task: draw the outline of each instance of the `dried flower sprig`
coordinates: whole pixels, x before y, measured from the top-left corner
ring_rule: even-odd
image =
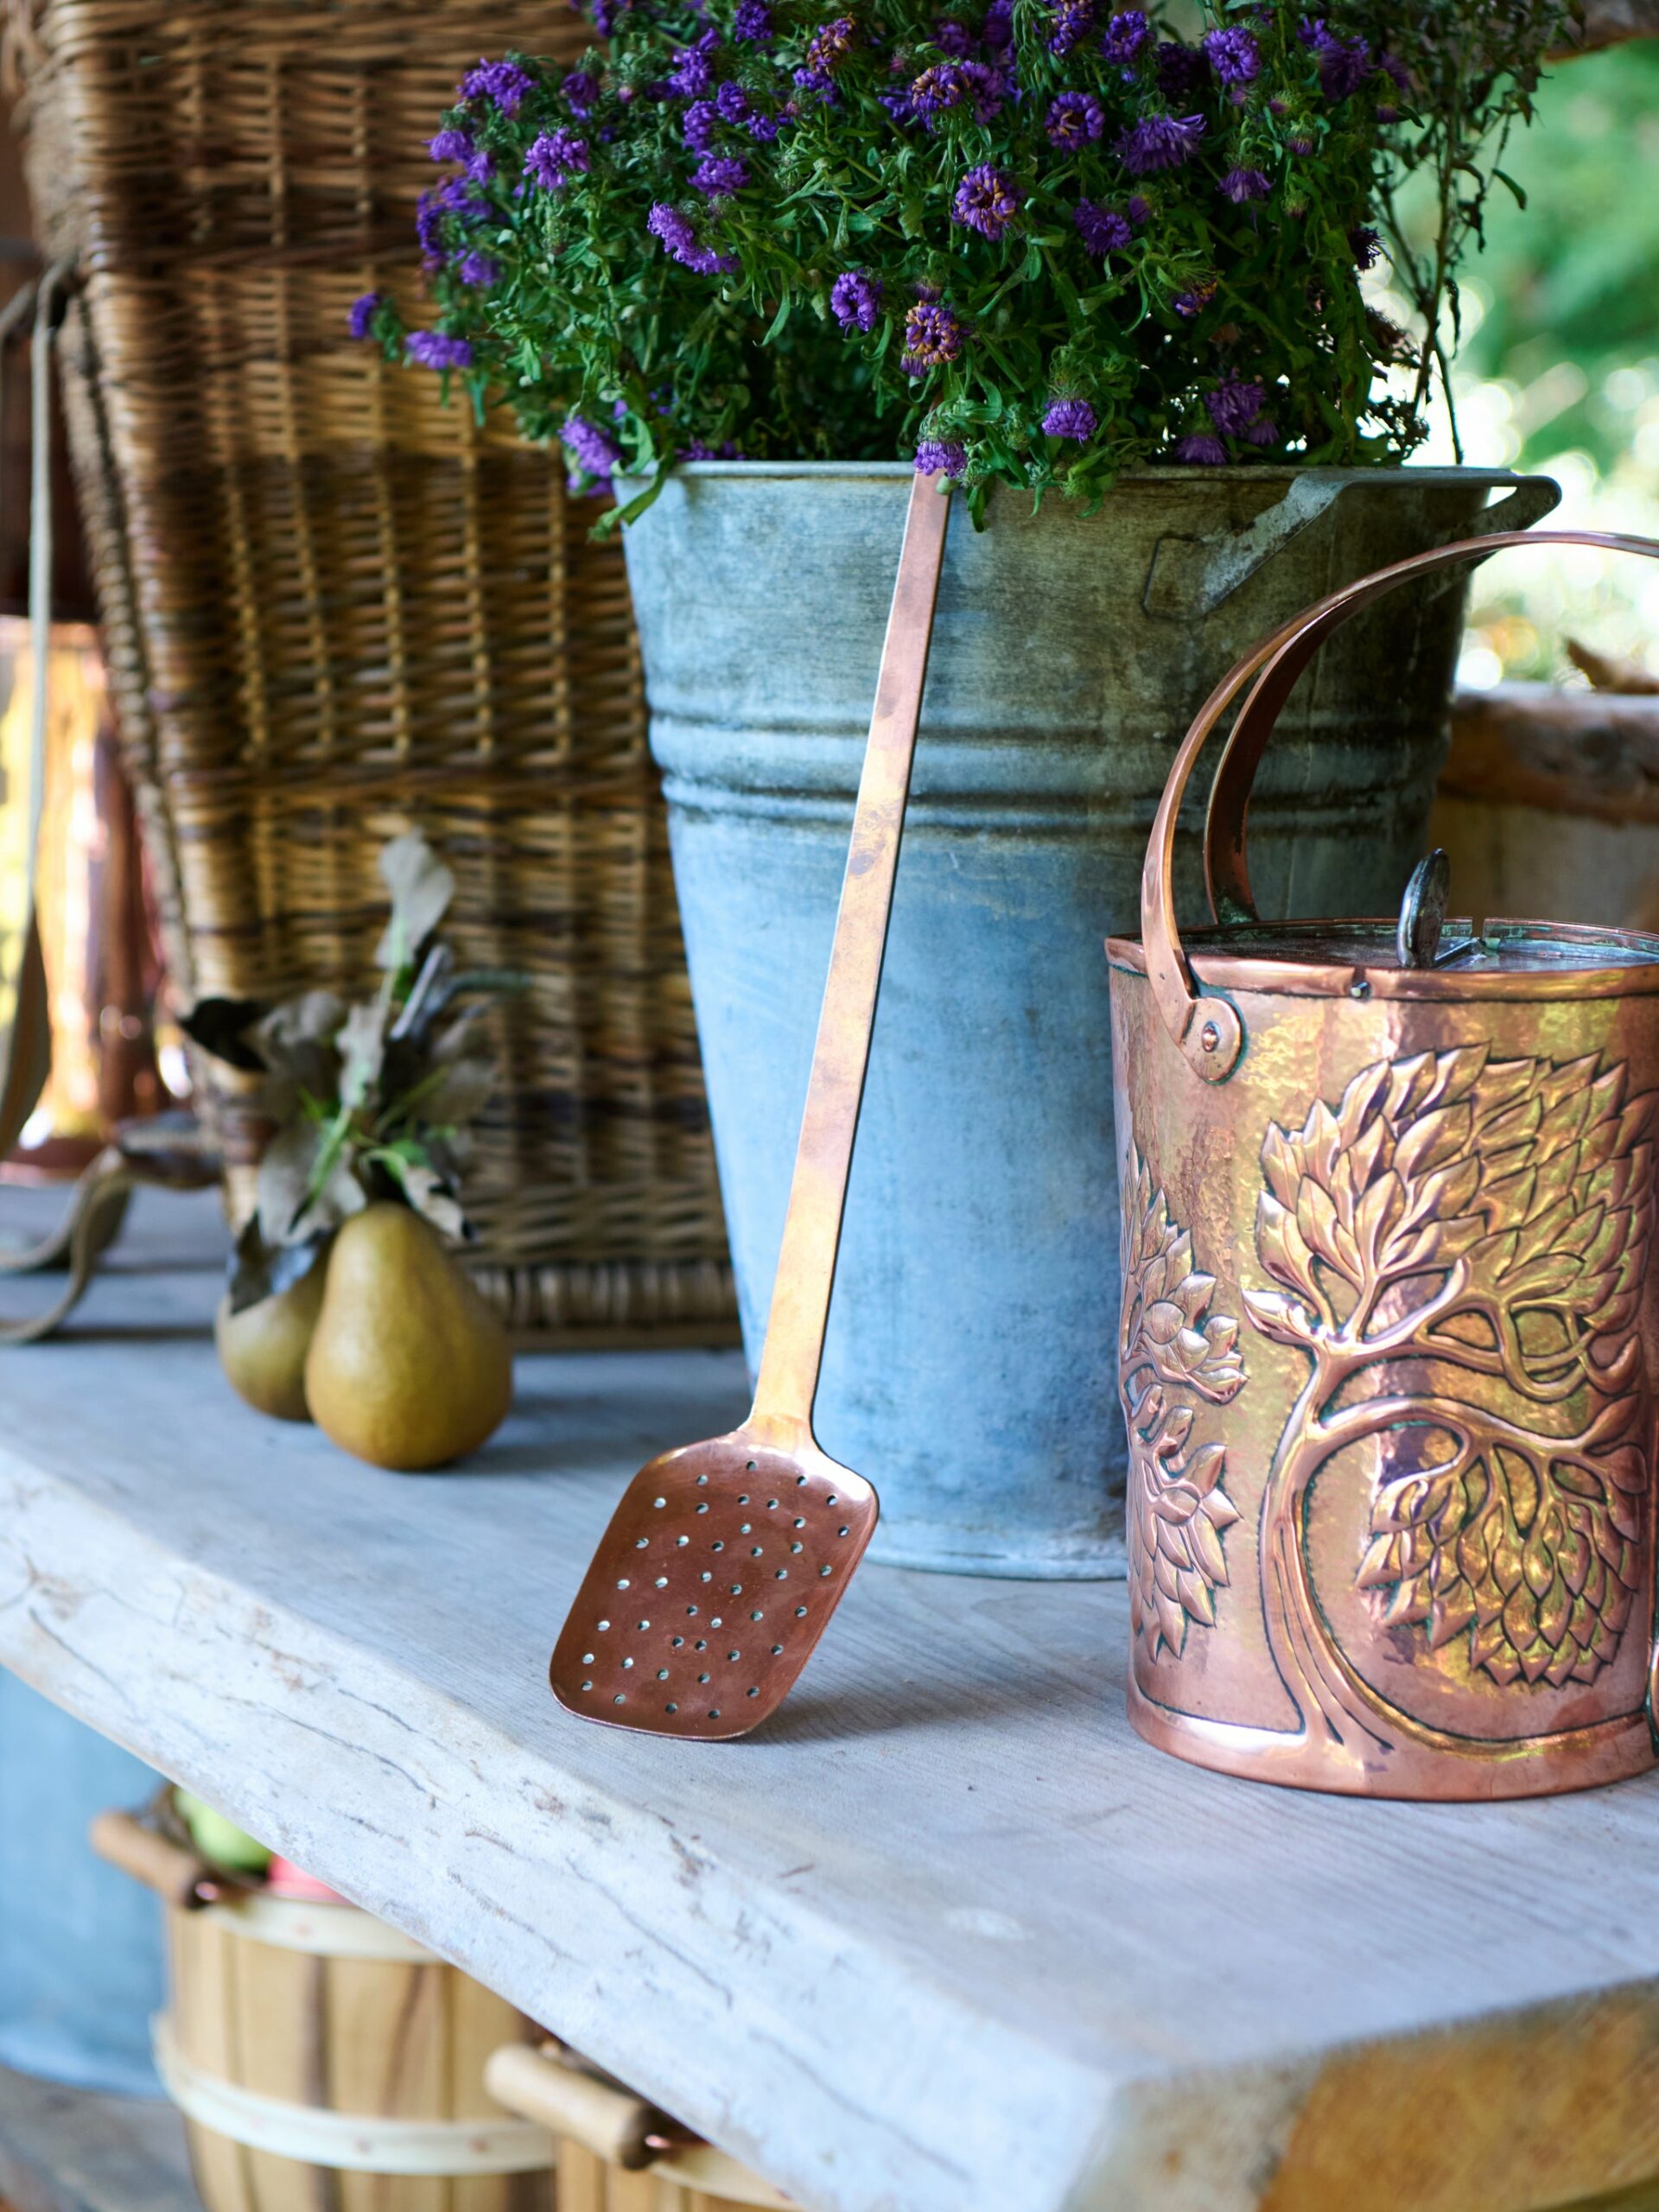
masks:
[[[466,1127],[486,1104],[499,1077],[493,1057],[479,1046],[476,1023],[499,995],[523,988],[526,980],[514,970],[461,970],[437,933],[454,893],[454,875],[416,831],[391,841],[380,854],[379,868],[391,896],[391,916],[375,955],[382,982],[372,998],[351,1003],[327,989],[312,989],[273,1006],[213,997],[200,1000],[181,1025],[197,1045],[228,1065],[261,1077],[256,1106],[274,1129],[258,1166],[256,1210],[239,1236],[230,1268],[232,1313],[297,1282],[341,1223],[378,1198],[398,1196],[447,1236],[462,1240],[472,1234],[458,1196],[469,1149]]]
[[[571,72],[518,54],[469,75],[431,145],[444,173],[423,199],[419,224],[436,327],[407,332],[394,306],[371,294],[353,309],[355,331],[464,383],[478,405],[507,400],[531,436],[563,440],[578,488],[711,454],[921,458],[963,480],[976,512],[992,481],[1096,499],[1124,467],[1144,461],[1353,463],[1402,459],[1421,441],[1459,258],[1476,241],[1503,133],[1526,114],[1541,57],[1568,14],[1566,0],[1340,0],[1340,13],[1309,15],[1306,0],[1209,0],[1197,42],[1172,36],[1156,9],[1110,9],[1095,0],[981,0],[945,18],[918,0],[881,0],[831,18],[822,0],[591,0],[606,46]],[[1370,309],[1359,283],[1385,232],[1422,327],[1408,338]],[[1408,247],[1393,207],[1396,184],[1421,168],[1440,193],[1434,243]],[[1406,358],[1416,371],[1411,392],[1389,394],[1382,375]]]

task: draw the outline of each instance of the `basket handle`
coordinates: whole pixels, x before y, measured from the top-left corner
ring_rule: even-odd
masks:
[[[50,1024],[35,904],[40,827],[44,798],[52,546],[49,463],[49,356],[56,297],[73,266],[71,257],[54,264],[39,281],[25,284],[0,313],[0,352],[32,321],[31,469],[29,613],[35,670],[24,830],[24,872],[22,937],[0,971],[0,1011],[8,1016],[0,1041],[0,1159],[10,1152],[41,1095],[50,1071]]]
[[[1393,589],[1440,569],[1479,561],[1508,547],[1573,544],[1659,557],[1659,541],[1608,532],[1495,531],[1415,556],[1358,581],[1297,614],[1234,666],[1203,705],[1176,754],[1153,825],[1142,875],[1141,921],[1148,976],[1161,1020],[1190,1066],[1205,1082],[1222,1082],[1232,1072],[1244,1047],[1243,1028],[1236,1007],[1224,996],[1202,996],[1182,946],[1173,907],[1173,880],[1176,827],[1189,779],[1208,739],[1233,702],[1253,683],[1226,742],[1212,782],[1205,826],[1205,861],[1212,913],[1223,923],[1255,918],[1246,861],[1247,809],[1257,768],[1287,698],[1308,661],[1329,634],[1353,614]]]

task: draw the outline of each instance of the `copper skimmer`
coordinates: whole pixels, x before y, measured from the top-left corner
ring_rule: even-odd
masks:
[[[949,500],[937,478],[918,476],[913,483],[858,797],[759,1377],[750,1416],[730,1434],[664,1452],[632,1479],[589,1567],[551,1659],[550,1682],[560,1704],[586,1719],[659,1734],[717,1741],[746,1734],[778,1708],[812,1654],[874,1532],[880,1510],[873,1485],[822,1452],[810,1427],[884,954],[949,512]]]

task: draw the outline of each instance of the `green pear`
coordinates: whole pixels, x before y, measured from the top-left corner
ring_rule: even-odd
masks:
[[[270,1866],[272,1853],[202,1800],[181,1788],[174,1789],[173,1803],[201,1856],[208,1864],[229,1872],[251,1875],[263,1874]]]
[[[285,1290],[232,1313],[228,1292],[221,1301],[215,1318],[215,1339],[223,1370],[240,1396],[257,1409],[280,1419],[302,1421],[309,1418],[304,1388],[304,1366],[312,1336],[325,1296],[326,1263],[321,1254],[302,1278]]]
[[[335,1235],[328,1262],[326,1289],[305,1364],[305,1393],[314,1420],[336,1446],[376,1465],[409,1472],[439,1467],[481,1446],[505,1418],[512,1395],[512,1358],[505,1329],[431,1227],[407,1206],[382,1201],[349,1217]]]

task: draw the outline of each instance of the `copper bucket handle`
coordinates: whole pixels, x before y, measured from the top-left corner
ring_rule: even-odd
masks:
[[[1659,557],[1659,541],[1612,533],[1522,531],[1494,533],[1433,550],[1374,573],[1296,614],[1229,671],[1200,709],[1177,752],[1153,825],[1141,879],[1141,931],[1148,976],[1161,1020],[1190,1066],[1206,1083],[1224,1081],[1244,1050],[1244,1030],[1237,1010],[1225,996],[1202,994],[1183,949],[1173,906],[1173,880],[1176,827],[1189,779],[1209,737],[1246,686],[1255,683],[1228,736],[1212,779],[1205,832],[1205,868],[1211,912],[1222,924],[1255,918],[1246,860],[1247,809],[1260,760],[1290,692],[1317,648],[1348,617],[1394,588],[1438,569],[1483,559],[1509,547],[1572,544]]]

